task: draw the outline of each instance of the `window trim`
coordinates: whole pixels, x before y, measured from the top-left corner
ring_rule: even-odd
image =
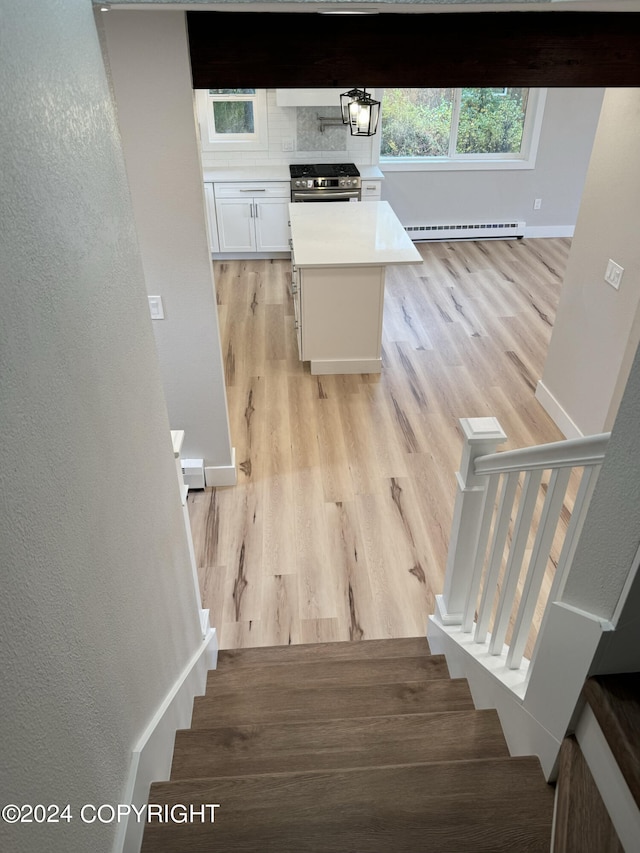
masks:
[[[252,102],[254,107],[254,132],[249,134],[216,134],[213,126],[210,105],[213,100],[206,89],[194,89],[196,111],[200,131],[201,149],[206,152],[223,151],[255,151],[268,149],[267,94],[265,89],[256,89],[254,95],[229,96],[215,100],[239,100]]]
[[[447,171],[516,170],[535,169],[546,100],[547,88],[537,88],[529,87],[529,99],[523,132],[521,153],[512,155],[498,154],[458,154],[439,157],[387,157],[380,155],[380,166],[384,172],[401,171]],[[381,122],[384,121],[384,97]],[[455,137],[456,133],[452,132],[450,142]]]

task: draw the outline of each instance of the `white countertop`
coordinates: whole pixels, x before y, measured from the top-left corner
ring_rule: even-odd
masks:
[[[290,182],[290,174],[288,164],[276,166],[257,166],[206,168],[204,171],[204,182],[281,181]]]
[[[277,181],[291,181],[288,163],[283,165],[265,166],[225,167],[205,168],[203,172],[204,182],[208,182]],[[377,166],[358,166],[362,179],[384,179],[384,175]]]
[[[388,202],[371,202],[362,203],[301,203],[288,205],[296,265],[300,267],[318,267],[355,265],[362,266],[420,263],[422,259]]]

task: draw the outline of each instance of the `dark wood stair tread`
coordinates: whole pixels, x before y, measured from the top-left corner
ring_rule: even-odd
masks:
[[[587,679],[583,688],[583,693],[592,710],[633,797],[640,809],[640,672],[610,675],[598,675]]]
[[[554,853],[625,853],[579,745],[574,737],[564,738],[561,748],[557,787],[557,805],[554,838]]]
[[[215,777],[275,772],[317,770],[423,762],[434,762],[509,756],[497,713],[493,710],[451,712],[340,719],[299,723],[232,726],[198,730],[177,731],[171,776],[172,780],[205,777]]]
[[[159,805],[219,803],[214,823],[149,823],[146,828],[141,853],[210,853],[215,850],[237,853],[349,853],[502,853],[548,853],[551,831],[553,795],[535,758],[499,758],[474,761],[444,762],[333,771],[271,774],[158,783],[151,786],[150,801]]]
[[[416,681],[435,678],[448,679],[449,673],[444,656],[423,655],[415,657],[389,658],[364,660],[328,660],[320,659],[313,661],[274,663],[268,666],[257,664],[247,665],[237,668],[233,666],[210,671],[207,678],[207,691],[214,695],[269,686],[347,685],[390,683],[401,681]]]
[[[218,668],[227,668],[231,663],[235,667],[246,665],[310,661],[325,660],[356,660],[376,658],[395,658],[407,656],[430,655],[430,650],[425,636],[418,637],[376,640],[346,641],[220,650],[218,657]]]
[[[363,716],[363,714],[375,716],[443,711],[472,710],[474,706],[466,679],[432,679],[419,681],[347,686],[284,687],[280,685],[260,687],[238,693],[208,694],[194,699],[192,728],[208,728],[226,725],[244,725],[263,722],[289,722]]]

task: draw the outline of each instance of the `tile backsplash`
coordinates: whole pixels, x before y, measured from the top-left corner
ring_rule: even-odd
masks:
[[[352,137],[345,126],[327,126],[321,132],[318,116],[340,118],[340,108],[324,106],[316,107],[279,107],[276,103],[275,90],[267,90],[268,130],[268,149],[263,151],[241,152],[228,151],[212,152],[202,152],[203,167],[250,165],[277,165],[293,163],[352,162],[363,165],[371,165],[378,163],[379,137]],[[283,150],[289,146],[293,150]]]
[[[330,125],[325,127],[321,126],[320,117],[341,121],[341,107],[330,107],[324,106],[319,108],[309,107],[297,107],[296,112],[297,148],[302,151],[346,152],[347,148],[349,132],[347,126],[341,124],[337,126]]]

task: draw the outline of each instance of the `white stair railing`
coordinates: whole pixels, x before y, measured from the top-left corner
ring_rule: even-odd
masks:
[[[524,654],[536,611],[541,605],[541,593],[554,542],[560,553],[531,657],[535,657],[551,603],[560,599],[571,565],[591,496],[604,456],[609,434],[604,434],[500,453],[494,451],[507,438],[495,418],[474,418],[460,420],[465,440],[462,462],[457,476],[458,486],[443,595],[437,597],[436,619],[444,626],[460,626],[461,634],[472,635],[478,655],[501,656],[508,670],[528,669],[529,663]],[[559,522],[571,476],[579,478],[573,509],[561,545],[557,542]],[[505,645],[510,623],[512,627],[509,645]]]

